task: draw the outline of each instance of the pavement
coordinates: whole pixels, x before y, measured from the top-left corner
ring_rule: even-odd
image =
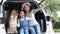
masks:
[[[54,33],[56,34],[60,34],[60,32],[58,33]]]

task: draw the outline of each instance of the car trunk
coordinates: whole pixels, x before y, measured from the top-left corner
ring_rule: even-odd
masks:
[[[10,16],[10,10],[14,9],[19,10],[21,10],[21,8],[22,4],[26,2],[27,1],[19,1],[15,2],[11,1],[6,1],[3,6],[3,16],[4,14],[3,18],[4,16],[3,21],[5,24],[7,30],[8,25],[7,21],[8,23],[8,19]],[[46,32],[46,23],[45,16],[44,15],[42,10],[41,9],[42,12],[40,12],[40,11],[35,14],[35,17],[38,22],[39,23],[41,27],[41,31],[44,32]],[[31,9],[34,9],[38,7],[39,5],[35,2],[32,1],[31,3],[30,1],[28,2],[32,4]],[[18,12],[19,12],[20,11],[18,11]]]

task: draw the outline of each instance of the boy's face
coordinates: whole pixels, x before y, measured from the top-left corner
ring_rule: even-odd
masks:
[[[24,18],[25,14],[24,11],[21,11],[19,15],[21,18]]]
[[[12,10],[11,14],[14,16],[16,16],[17,15],[16,10]]]

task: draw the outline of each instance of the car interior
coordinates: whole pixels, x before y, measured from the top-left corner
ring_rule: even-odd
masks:
[[[3,6],[3,13],[4,17],[3,15],[3,21],[5,25],[5,26],[7,30],[8,25],[7,21],[8,23],[8,19],[10,15],[10,10],[14,9],[19,10],[21,10],[22,7],[21,7],[23,3],[26,3],[23,1],[18,2],[20,1],[16,2],[11,1],[13,2],[7,1],[6,1]],[[41,10],[35,14],[35,17],[38,22],[39,23],[41,27],[41,31],[44,32],[46,32],[46,26],[47,28],[46,23],[46,19],[44,14],[42,10]],[[36,2],[32,2],[34,1],[28,3],[31,3],[31,9],[34,9],[39,7],[38,3]],[[19,11],[18,10],[18,12],[19,12]]]

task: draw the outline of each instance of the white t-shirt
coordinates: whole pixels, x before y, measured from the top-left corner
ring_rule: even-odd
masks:
[[[28,14],[25,15],[33,20],[29,21],[29,26],[33,26],[38,24],[38,23],[35,18],[35,13],[38,12],[34,9]]]
[[[15,16],[15,20],[13,16],[9,17],[11,18],[10,21],[10,26],[12,27],[16,27],[17,25],[17,16]]]
[[[10,33],[14,33],[17,27],[17,16],[15,16],[15,18],[11,15],[9,23],[10,24],[10,28],[8,29],[10,29]]]

